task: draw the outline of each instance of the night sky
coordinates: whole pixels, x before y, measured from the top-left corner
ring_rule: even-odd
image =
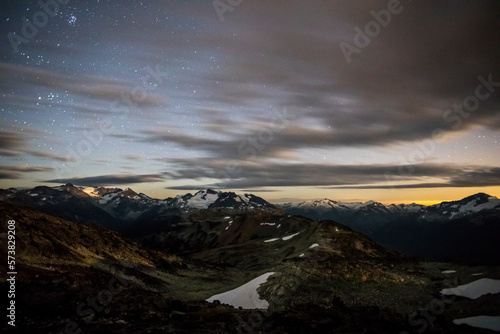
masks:
[[[377,200],[383,202],[432,202],[456,199],[481,191],[500,197],[500,1],[242,1],[238,0],[196,1],[69,1],[41,0],[48,4],[42,9],[37,1],[2,1],[0,48],[0,188],[50,186],[70,182],[76,185],[130,187],[153,197],[163,198],[207,188],[255,193],[273,202],[290,198],[329,198],[337,200]]]

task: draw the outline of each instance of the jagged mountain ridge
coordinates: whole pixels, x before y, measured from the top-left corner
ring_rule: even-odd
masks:
[[[314,219],[332,219],[368,236],[385,247],[415,256],[429,258],[435,260],[453,260],[476,264],[495,263],[500,263],[500,252],[499,241],[497,237],[500,233],[500,199],[484,193],[479,193],[456,201],[450,201],[428,206],[417,204],[386,205],[371,201],[364,203],[345,203],[326,200],[300,203],[296,205],[289,204],[281,205],[284,210],[292,214],[301,215]]]
[[[51,187],[41,186],[30,189],[9,189],[0,191],[0,195],[3,200],[35,208],[47,213],[73,221],[91,223],[113,228],[117,228],[135,220],[144,215],[160,215],[171,212],[175,212],[179,214],[188,212],[192,210],[212,208],[225,208],[239,210],[247,210],[273,208],[275,207],[263,199],[251,194],[238,195],[232,192],[215,191],[210,189],[197,191],[194,195],[190,193],[183,195],[179,195],[173,198],[159,199],[152,198],[142,193],[137,193],[131,189],[75,186],[71,184],[61,186]]]
[[[216,215],[235,217],[242,213],[253,211],[281,212],[283,210],[294,215],[300,215],[317,220],[334,220],[368,236],[385,247],[411,255],[438,260],[454,260],[472,263],[500,263],[500,258],[495,254],[497,241],[494,236],[500,233],[500,200],[487,194],[479,193],[457,201],[444,202],[428,206],[416,204],[385,205],[374,201],[352,203],[340,202],[325,199],[320,201],[304,202],[294,205],[289,204],[275,206],[255,195],[216,191],[209,189],[165,199],[155,199],[131,189],[109,188],[78,187],[69,184],[55,187],[39,187],[21,190],[9,189],[0,191],[2,198],[7,201],[32,207],[44,212],[75,222],[95,224],[120,231],[133,238],[145,238],[152,234],[153,244],[158,242],[156,235],[160,233],[166,234],[166,240],[180,245],[186,242],[176,236],[177,231],[192,223],[191,215],[206,209],[207,224],[215,223],[221,218]],[[195,237],[185,245],[191,244],[197,240],[204,244],[214,239],[213,233],[205,235],[203,240],[199,239],[198,230],[193,230]],[[475,246],[477,244],[489,245],[487,251]],[[460,245],[470,250],[466,253],[458,251]],[[442,240],[446,240],[443,246]]]
[[[341,211],[358,211],[378,209],[382,210],[386,210],[390,212],[421,212],[442,211],[443,215],[449,213],[454,217],[461,216],[484,209],[500,208],[500,200],[496,197],[483,193],[478,193],[456,201],[446,201],[436,204],[428,206],[416,203],[408,204],[394,204],[386,205],[372,200],[365,202],[347,202],[337,201],[326,198],[321,200],[309,201],[305,201],[298,203],[294,203],[290,202],[278,205],[280,207],[287,210],[294,208],[308,210],[316,209],[320,212],[325,212],[331,209],[335,209]]]
[[[463,217],[485,210],[500,210],[500,199],[484,193],[479,193],[456,201],[444,202],[428,206],[414,203],[410,204],[395,204],[385,205],[381,203],[373,201],[361,202],[340,202],[328,199],[313,201],[305,201],[297,204],[287,203],[277,206],[292,214],[300,214],[313,219],[331,219],[339,221],[356,230],[366,234],[370,235],[383,226],[394,221],[408,218],[422,222],[426,221],[431,222],[446,222],[450,220]]]

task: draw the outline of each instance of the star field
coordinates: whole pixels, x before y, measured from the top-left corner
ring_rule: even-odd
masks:
[[[347,57],[341,43],[356,46],[356,27],[364,28],[376,12],[387,8],[387,1],[324,2],[246,1],[221,14],[211,1],[69,1],[65,4],[48,0],[44,9],[35,1],[6,3],[0,15],[2,30],[0,49],[0,187],[28,187],[66,183],[115,186],[130,186],[153,197],[166,197],[207,187],[260,194],[267,199],[327,197],[342,200],[376,200],[387,202],[436,201],[461,198],[478,190],[500,196],[500,68],[497,63],[500,50],[500,5],[495,1],[464,1],[432,3],[400,2],[401,10],[371,39],[370,44]]]

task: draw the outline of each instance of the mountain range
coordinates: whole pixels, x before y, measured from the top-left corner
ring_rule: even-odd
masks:
[[[427,207],[414,205],[385,206],[379,203],[343,203],[326,200],[298,206],[324,215],[314,219],[292,213],[294,205],[276,206],[255,195],[206,190],[165,199],[154,199],[127,188],[80,187],[68,184],[60,186],[0,190],[0,224],[5,232],[9,219],[16,222],[16,248],[19,330],[35,333],[61,332],[68,326],[95,333],[142,333],[159,332],[182,333],[231,333],[252,332],[275,333],[303,333],[416,332],[428,328],[434,333],[484,333],[479,329],[453,325],[452,319],[480,314],[493,314],[500,307],[498,295],[485,295],[476,300],[458,299],[438,313],[432,308],[441,289],[476,280],[476,275],[491,278],[500,278],[498,267],[492,266],[499,248],[486,248],[499,234],[489,226],[498,227],[496,199],[481,193],[457,202]],[[338,221],[324,218],[331,209],[342,211],[344,217],[364,216],[367,222],[379,212],[396,217],[415,217],[414,221],[399,223],[439,226],[452,237],[465,228],[490,231],[474,241],[477,248],[484,248],[483,266],[427,261],[385,248],[371,236],[390,228],[395,221],[383,224],[369,237]],[[268,311],[241,309],[235,301],[248,298],[270,305]],[[454,210],[454,217],[432,220],[428,217],[445,215],[444,210]],[[110,299],[101,298],[111,285],[114,289]],[[257,285],[249,284],[259,277],[267,277]],[[90,309],[93,295],[100,302]],[[6,258],[6,247],[1,247],[0,254]],[[2,272],[2,288],[8,288]],[[421,244],[427,241],[415,235]],[[489,222],[487,212],[493,215]]]
[[[286,203],[278,206],[288,213],[296,215],[302,215],[316,220],[325,219],[334,220],[368,236],[385,247],[415,256],[439,260],[456,260],[471,263],[500,263],[500,199],[484,193],[480,193],[455,201],[450,201],[428,206],[413,203],[411,204],[385,205],[374,201],[349,203],[330,200],[305,201],[296,204]]]
[[[177,233],[170,233],[189,220],[189,216],[204,210],[221,211],[224,216],[230,216],[258,210],[274,213],[285,212],[292,215],[299,215],[316,220],[333,220],[349,227],[369,237],[386,248],[414,256],[436,260],[452,260],[475,264],[500,264],[500,199],[483,193],[479,193],[456,201],[450,201],[428,206],[417,204],[397,204],[385,205],[376,201],[358,202],[343,202],[327,199],[274,205],[259,197],[252,194],[239,194],[208,189],[164,199],[155,199],[127,188],[84,187],[68,184],[55,187],[46,187],[42,186],[31,189],[12,189],[0,190],[0,195],[3,200],[35,208],[43,212],[75,222],[92,223],[119,231],[132,238],[145,238],[158,245],[160,237],[173,243],[178,242]]]
[[[209,189],[197,191],[194,195],[189,193],[171,198],[161,199],[154,199],[142,193],[137,193],[129,188],[124,189],[116,188],[94,187],[84,187],[68,184],[54,187],[39,186],[32,189],[0,189],[0,198],[9,202],[26,205],[57,216],[73,221],[85,222],[118,229],[137,219],[141,219],[142,215],[148,216],[153,211],[155,216],[171,212],[186,213],[194,209],[222,208],[242,210],[249,210],[257,208],[274,208],[274,206],[261,198],[250,194],[237,195],[232,192],[222,192]]]

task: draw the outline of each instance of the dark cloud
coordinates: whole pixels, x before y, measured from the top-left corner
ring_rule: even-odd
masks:
[[[268,193],[277,192],[277,190],[269,189],[242,189],[238,191],[244,193],[256,192],[263,193]]]
[[[11,131],[0,131],[0,156],[5,156],[14,157],[26,154],[32,156],[51,159],[52,160],[63,162],[69,162],[73,160],[71,158],[57,153],[38,150],[31,149],[28,144],[28,140],[38,137],[42,134],[38,131],[33,129],[23,128],[22,131],[15,132]]]
[[[460,103],[475,90],[479,83],[478,77],[491,75],[494,82],[500,82],[500,69],[497,64],[500,45],[499,4],[495,2],[416,2],[402,1],[403,12],[393,16],[390,23],[348,64],[339,46],[342,41],[354,44],[355,26],[363,28],[367,22],[374,20],[369,11],[387,9],[387,1],[309,3],[295,3],[285,9],[283,1],[269,3],[253,2],[240,6],[225,23],[224,28],[232,32],[200,37],[202,43],[220,45],[228,62],[219,71],[204,78],[207,83],[216,81],[221,84],[210,85],[213,98],[224,105],[250,106],[257,99],[300,109],[304,117],[315,118],[326,127],[324,131],[312,131],[297,124],[287,130],[273,145],[279,151],[281,147],[288,149],[307,147],[370,146],[427,139],[438,127],[450,132],[470,130],[478,125],[500,129],[500,117],[496,111],[500,105],[500,87],[466,119],[455,120],[444,114],[455,103]],[[308,12],[314,19],[306,20]]]
[[[129,174],[122,174],[120,175],[107,175],[88,177],[60,179],[55,179],[42,181],[40,182],[57,183],[71,183],[76,185],[97,186],[102,186],[125,185],[137,183],[158,182],[163,180],[163,176],[156,174],[135,175]]]
[[[495,186],[500,185],[500,168],[476,166],[462,166],[450,164],[421,164],[404,166],[400,165],[330,165],[308,164],[268,164],[264,165],[254,164],[245,165],[241,172],[230,174],[228,170],[214,162],[207,161],[196,168],[179,167],[172,175],[179,178],[197,180],[213,177],[219,179],[218,183],[204,185],[203,187],[209,187],[233,189],[238,188],[284,187],[309,186],[333,188],[368,189],[388,189],[444,187],[472,187]],[[194,185],[172,187],[171,189],[193,189]],[[427,182],[431,179],[439,179],[443,182]]]
[[[14,156],[18,154],[17,151],[20,148],[25,144],[25,138],[17,133],[14,132],[0,131],[0,155],[7,156]]]
[[[299,149],[386,146],[397,143],[431,139],[435,130],[441,129],[447,132],[464,132],[481,126],[500,130],[500,86],[485,101],[481,101],[478,109],[465,116],[451,110],[453,103],[461,104],[469,95],[474,95],[480,76],[500,83],[500,69],[497,65],[500,46],[499,4],[494,2],[428,3],[402,1],[403,12],[392,17],[391,23],[348,63],[338,45],[342,42],[353,44],[356,26],[362,27],[373,18],[369,11],[387,9],[387,1],[360,2],[296,3],[286,9],[280,1],[269,3],[259,2],[242,5],[224,23],[224,28],[233,33],[200,35],[199,40],[203,45],[220,45],[226,61],[221,70],[197,79],[202,87],[210,87],[210,99],[222,105],[250,108],[257,100],[296,109],[295,118],[258,155],[271,157],[293,152]],[[238,146],[249,137],[255,137],[265,125],[251,128],[244,124],[213,117],[206,122],[205,128],[219,135],[203,137],[182,131],[169,133],[152,130],[141,134],[146,136],[143,140],[150,143],[174,143],[184,148],[205,151],[208,156],[224,159],[242,159]],[[311,128],[303,121],[312,119],[323,127]],[[304,20],[304,13],[310,13],[315,20]]]
[[[45,172],[53,172],[54,170],[55,169],[49,167],[35,166],[0,166],[0,179],[20,179],[23,177],[22,173]]]
[[[71,162],[75,161],[73,157],[68,156],[60,155],[56,153],[44,151],[28,150],[24,151],[26,153],[33,156],[44,158],[61,162]]]
[[[144,157],[140,155],[136,154],[127,154],[123,155],[123,157],[125,160],[134,161],[140,161],[144,159]]]

